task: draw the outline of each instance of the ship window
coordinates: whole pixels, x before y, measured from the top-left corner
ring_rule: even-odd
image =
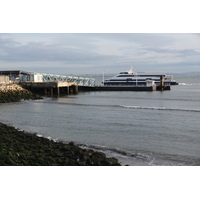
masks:
[[[134,76],[129,74],[127,75],[120,75],[116,77],[132,77]]]

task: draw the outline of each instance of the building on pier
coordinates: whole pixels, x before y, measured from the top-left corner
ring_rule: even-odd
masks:
[[[9,71],[0,71],[0,76],[8,76],[10,81],[13,82],[53,82],[74,82],[79,86],[94,87],[95,85],[95,80],[94,78],[90,78],[75,76],[56,75],[52,74],[36,73],[28,72],[20,70],[13,70]]]

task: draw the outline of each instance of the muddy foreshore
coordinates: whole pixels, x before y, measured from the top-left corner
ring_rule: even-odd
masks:
[[[40,137],[35,134],[28,133],[24,131],[21,131],[11,126],[5,125],[7,124],[0,123],[0,166],[119,166],[118,160],[114,158],[107,158],[105,154],[100,152],[96,152],[90,149],[84,149],[77,146],[72,142],[66,144],[61,142],[57,142],[43,137]],[[23,100],[36,99],[40,99],[41,97],[26,90],[17,85],[13,84],[12,85],[0,86],[0,103],[17,102]]]

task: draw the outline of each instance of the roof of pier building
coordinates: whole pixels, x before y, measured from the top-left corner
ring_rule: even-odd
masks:
[[[33,74],[30,72],[28,72],[20,70],[4,70],[6,71],[2,70],[4,71],[0,71],[0,75],[8,75],[6,76],[10,75],[14,75],[27,74]]]

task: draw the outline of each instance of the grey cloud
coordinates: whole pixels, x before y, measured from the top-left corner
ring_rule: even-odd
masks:
[[[27,65],[27,67],[37,66],[36,70],[49,68],[55,66],[59,69],[60,73],[67,67],[69,69],[74,73],[77,69],[84,71],[86,73],[94,73],[99,70],[107,69],[111,72],[117,73],[116,72],[129,68],[130,62],[135,62],[136,68],[140,68],[143,71],[148,70],[153,72],[172,70],[172,65],[177,72],[180,68],[179,65],[183,65],[194,66],[198,65],[200,61],[199,50],[195,47],[181,48],[180,43],[185,42],[180,39],[177,34],[141,34],[137,33],[133,34],[118,33],[110,34],[82,34],[78,33],[76,34],[0,34],[0,67],[7,63],[12,63],[12,67],[16,62],[16,65],[20,63],[21,67]],[[179,40],[179,45],[176,49],[177,41]],[[194,38],[198,41],[199,36]]]
[[[77,62],[100,62],[104,59],[106,61],[113,59],[114,56],[106,56],[98,55],[94,50],[94,45],[90,46],[87,42],[82,39],[76,40],[76,42],[73,42],[73,40],[69,40],[69,42],[62,40],[62,44],[57,43],[53,44],[47,44],[36,42],[30,42],[26,45],[22,45],[18,42],[11,40],[6,39],[4,40],[1,39],[0,43],[1,45],[0,50],[4,52],[5,53],[0,55],[0,59],[6,61],[14,62],[15,61],[32,61],[30,62],[39,61],[50,61],[55,62],[59,61],[63,62],[67,62],[71,63],[72,62],[76,63]],[[83,41],[82,43],[79,41]],[[93,48],[90,47],[92,46]]]

